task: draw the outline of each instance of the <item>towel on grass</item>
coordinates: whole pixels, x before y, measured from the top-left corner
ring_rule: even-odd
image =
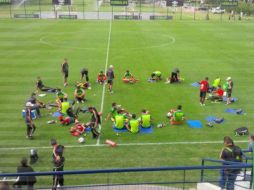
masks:
[[[206,121],[210,122],[211,123],[215,123],[219,124],[224,122],[224,118],[218,118],[214,116],[208,116],[207,118],[206,116]]]
[[[60,112],[55,112],[51,115],[54,117],[58,117],[62,115]]]
[[[241,109],[236,109],[228,108],[224,111],[227,113],[240,115],[244,114],[244,111]]]
[[[187,120],[187,123],[190,128],[202,128],[202,123],[198,120]]]
[[[152,126],[145,128],[141,126],[139,127],[139,131],[140,129],[139,133],[144,134],[148,134],[153,132],[153,130]]]
[[[139,127],[139,133],[142,134],[148,134],[153,132],[153,130],[152,126],[150,127],[145,128],[140,126]],[[112,127],[113,127],[114,132],[119,133],[124,132],[128,132],[128,129],[125,127],[121,129],[116,128],[114,124]]]
[[[194,87],[199,87],[200,85],[200,83],[199,82],[195,82],[190,85]]]
[[[114,131],[114,132],[119,133],[124,132],[128,132],[128,129],[125,127],[124,127],[121,129],[116,128],[114,124],[112,127]]]
[[[232,100],[232,102],[235,102],[239,99],[237,98],[231,98]],[[223,101],[226,102],[227,101],[227,97],[223,97]]]

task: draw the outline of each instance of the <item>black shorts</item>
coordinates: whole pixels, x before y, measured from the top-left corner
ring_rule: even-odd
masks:
[[[231,93],[233,92],[227,92],[227,98],[231,98]]]
[[[206,92],[204,91],[200,91],[200,98],[205,98],[206,96]]]
[[[113,84],[113,80],[111,79],[110,79],[106,82],[111,85]]]
[[[67,78],[68,78],[68,71],[66,72],[64,72],[64,77]]]
[[[82,70],[81,73],[82,77],[84,77],[84,75],[88,75],[88,70]]]

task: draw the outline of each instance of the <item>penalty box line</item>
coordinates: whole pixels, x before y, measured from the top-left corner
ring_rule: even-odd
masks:
[[[127,143],[117,144],[117,146],[154,146],[171,145],[184,145],[188,144],[189,145],[206,144],[222,144],[222,141],[198,141],[194,142],[167,142],[149,143]],[[53,147],[49,146],[44,146],[40,147],[14,147],[0,148],[0,151],[9,150],[22,150],[39,149],[50,149]],[[94,147],[102,147],[107,146],[109,145],[103,144],[98,144],[100,145],[94,144],[90,144],[92,145],[67,145],[64,147],[69,148],[77,148]],[[250,141],[242,140],[238,141],[234,141],[234,142],[239,143],[246,143]]]

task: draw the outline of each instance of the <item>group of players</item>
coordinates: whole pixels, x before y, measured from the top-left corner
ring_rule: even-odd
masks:
[[[78,123],[78,113],[83,112],[89,111],[92,115],[91,121],[83,127],[85,128],[89,126],[91,127],[94,138],[97,138],[99,135],[98,127],[101,123],[100,118],[101,113],[100,113],[93,107],[89,107],[86,111],[79,108],[73,112],[72,106],[75,102],[76,104],[83,103],[86,99],[85,89],[90,89],[91,87],[88,74],[88,68],[83,68],[80,72],[80,80],[77,84],[74,93],[75,100],[73,103],[69,101],[67,95],[61,89],[57,88],[48,87],[44,85],[40,77],[37,78],[36,86],[38,91],[53,93],[56,93],[57,97],[56,102],[56,106],[63,115],[59,117],[59,121],[63,124]],[[210,99],[213,101],[222,101],[226,91],[227,100],[227,104],[230,104],[232,101],[231,94],[232,96],[233,82],[230,76],[227,78],[225,83],[222,88],[220,84],[221,80],[218,76],[215,80],[210,88],[208,81],[208,77],[200,82],[200,105],[203,106],[205,105],[205,100]],[[40,108],[46,107],[46,105],[36,99],[36,95],[34,92],[31,97],[27,102],[25,111],[27,127],[27,138],[31,139],[36,127],[35,126],[32,120],[32,115],[31,110],[35,110],[40,118]],[[106,72],[100,71],[97,77],[97,81],[99,84],[103,84],[107,83],[109,92],[113,94],[113,81],[115,77],[113,65],[110,65]],[[166,115],[169,117],[172,124],[176,122],[184,120],[184,114],[182,111],[182,107],[180,104],[177,109],[173,109]],[[68,84],[69,68],[69,64],[66,57],[61,65],[61,71],[63,75],[63,84],[65,88]],[[180,70],[176,68],[172,70],[171,75],[167,79],[165,83],[177,83],[181,82],[182,78],[180,78]],[[127,69],[122,79],[123,83],[130,83],[132,84],[138,81],[135,76]],[[156,82],[162,80],[162,73],[159,71],[153,71],[148,81],[152,82]],[[133,126],[137,126],[137,121],[135,114],[129,118]],[[129,121],[127,125],[124,121],[126,127],[132,132],[137,132],[137,127],[131,127]],[[115,127],[121,128],[118,124],[123,122],[113,121],[116,123]],[[208,99],[206,96],[207,92],[210,93]],[[118,110],[119,111],[118,115],[122,115],[121,110]],[[82,82],[84,78],[85,78],[85,82]],[[117,111],[116,112],[113,114],[117,114]],[[115,116],[111,117],[114,118]]]
[[[206,78],[200,82],[200,104],[201,106],[205,106],[205,101],[206,99],[210,99],[211,101],[216,102],[223,101],[223,97],[226,97],[226,103],[227,105],[232,103],[234,101],[232,98],[233,85],[233,81],[231,77],[227,77],[225,82],[222,87],[221,84],[221,79],[218,77],[214,80],[212,85],[211,87],[209,86],[208,77],[204,77]],[[209,96],[206,98],[207,93],[209,93]]]

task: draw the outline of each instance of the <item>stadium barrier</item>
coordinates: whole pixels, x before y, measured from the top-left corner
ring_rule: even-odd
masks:
[[[62,19],[78,19],[78,17],[79,16],[75,15],[62,14],[57,16],[59,17],[57,18]]]
[[[22,18],[20,19],[27,18],[40,18],[39,14],[14,14],[14,18]]]
[[[150,15],[150,20],[172,20],[173,18],[173,16],[158,16],[152,15],[151,17]]]
[[[114,19],[121,20],[140,20],[143,18],[141,16],[135,15],[114,15]]]
[[[138,20],[136,19],[149,20],[169,20],[173,19],[184,20],[216,20],[220,21],[224,20],[228,21],[230,12],[233,7],[227,8],[224,13],[218,14],[211,13],[211,8],[220,6],[219,2],[212,1],[208,4],[202,5],[185,0],[178,5],[173,5],[171,1],[160,1],[156,0],[152,1],[136,0],[132,1],[118,0],[112,0],[106,1],[98,0],[86,1],[88,0],[70,1],[66,1],[66,3],[54,3],[57,2],[61,2],[63,1],[37,0],[0,0],[0,18],[33,18],[33,14],[38,15],[40,19],[63,19],[57,15],[65,14],[67,11],[70,16],[76,13],[78,19],[114,19],[114,14],[118,20],[117,15],[139,15],[137,16],[124,16],[126,17],[119,16],[119,19]],[[235,15],[235,21],[240,20],[249,20],[251,17],[244,16],[239,13]],[[238,10],[236,4],[233,8]],[[76,19],[77,18],[71,16],[70,19]],[[21,14],[21,16],[14,16],[17,14]],[[63,17],[69,19],[68,17]]]
[[[182,189],[187,189],[191,186],[196,188],[197,184],[203,183],[204,186],[207,183],[218,183],[218,171],[216,170],[225,169],[252,169],[252,165],[253,164],[243,163],[228,162],[206,158],[201,161],[203,165],[199,166],[186,166],[164,167],[136,168],[123,168],[111,169],[89,170],[78,170],[55,172],[41,172],[19,173],[1,173],[0,177],[7,179],[10,177],[25,176],[38,176],[69,175],[79,175],[84,174],[88,175],[99,174],[108,174],[108,178],[116,174],[119,176],[123,175],[125,173],[135,173],[135,176],[138,176],[138,173],[142,173],[151,172],[154,174],[157,172],[164,172],[168,171],[168,177],[174,173],[172,172],[178,171],[182,172],[181,180],[179,179],[175,181],[157,181],[141,182],[137,183],[133,182],[115,183],[111,183],[109,179],[107,179],[107,183],[101,184],[92,184],[77,186],[76,185],[64,187],[66,189],[72,189],[78,187],[82,189],[101,189],[99,190],[108,189],[115,189],[113,187],[122,187],[120,188],[116,188],[122,190],[126,189],[130,190],[135,189],[149,190],[150,189],[173,189],[177,190]],[[226,163],[230,165],[213,165],[205,166],[204,163],[206,161],[210,161],[218,163]],[[212,175],[208,175],[209,179],[205,179],[205,171],[207,174],[213,170],[213,174],[216,174],[216,179],[212,179]],[[190,177],[196,172],[200,172],[199,178],[191,179]],[[251,180],[244,177],[241,181],[245,182]],[[43,188],[50,188],[44,184]],[[251,175],[253,174],[252,170],[251,171]],[[37,189],[40,187],[36,187]]]

